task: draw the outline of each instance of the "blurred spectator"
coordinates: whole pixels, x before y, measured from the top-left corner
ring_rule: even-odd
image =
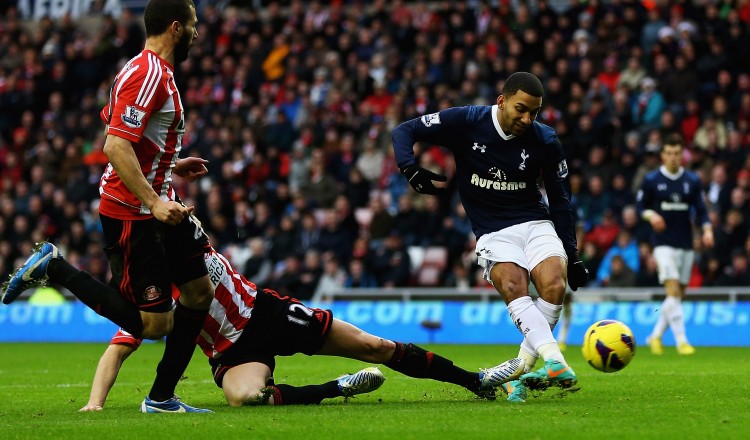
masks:
[[[633,276],[633,282],[631,286],[635,284],[635,274],[640,270],[640,260],[639,251],[637,243],[627,230],[621,230],[618,235],[615,244],[607,250],[596,273],[597,282],[604,286],[611,286],[610,282],[614,268],[616,258],[629,269]],[[619,269],[618,276],[627,278],[627,270]],[[625,287],[621,285],[618,287]]]
[[[636,284],[636,273],[631,268],[626,265],[622,256],[620,255],[614,255],[611,260],[610,272],[607,279],[603,283],[604,286],[616,288],[617,287],[634,287]]]
[[[251,255],[246,261],[243,272],[247,278],[251,280],[258,285],[262,286],[267,284],[271,275],[273,267],[272,261],[267,257],[266,253],[264,240],[258,236],[249,240],[249,247]]]
[[[620,227],[611,210],[606,210],[601,219],[601,222],[595,225],[584,237],[584,241],[594,243],[599,253],[604,254],[612,245],[615,241],[620,231]]]
[[[378,281],[379,286],[389,288],[399,286],[407,285],[410,277],[410,258],[408,253],[402,243],[401,239],[395,232],[387,236],[382,246],[375,249],[373,254],[372,267],[375,276]]]
[[[333,291],[340,290],[346,287],[347,274],[340,266],[339,260],[334,256],[330,256],[325,259],[323,271],[319,278],[315,291],[315,295],[325,295]]]
[[[746,286],[750,285],[750,268],[748,264],[748,256],[743,249],[739,248],[732,252],[731,257],[731,264],[718,279],[716,284],[719,286]]]
[[[328,256],[325,263],[321,263],[321,254],[316,250],[311,249],[306,252],[304,256],[304,261],[299,275],[300,279],[300,291],[297,293],[298,297],[304,296],[307,298],[311,298],[316,291],[323,275],[324,275],[324,267],[327,267],[328,263],[336,257]]]
[[[640,83],[640,92],[636,97],[632,109],[632,115],[634,123],[641,125],[645,129],[659,126],[661,114],[665,108],[665,102],[663,96],[657,89],[656,79],[649,77],[644,77]]]
[[[353,258],[349,263],[345,281],[343,287],[350,288],[374,288],[378,286],[376,280],[366,269],[362,259],[358,258]]]

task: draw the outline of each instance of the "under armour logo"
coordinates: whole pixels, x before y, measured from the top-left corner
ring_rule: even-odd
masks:
[[[475,150],[479,149],[481,153],[484,153],[486,148],[488,148],[484,145],[481,145],[481,146],[476,142],[474,142],[472,149]]]
[[[525,164],[526,159],[531,155],[527,154],[526,153],[524,148],[521,153],[522,162],[519,166],[519,170],[525,170],[526,165]]]

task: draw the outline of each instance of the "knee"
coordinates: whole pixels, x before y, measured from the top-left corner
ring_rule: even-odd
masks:
[[[562,305],[566,289],[566,280],[562,277],[555,277],[555,278],[544,284],[539,290],[540,295],[544,300],[554,304]]]
[[[272,404],[272,395],[264,391],[265,387],[249,385],[245,387],[230,389],[224,388],[225,394],[228,405],[234,407]]]

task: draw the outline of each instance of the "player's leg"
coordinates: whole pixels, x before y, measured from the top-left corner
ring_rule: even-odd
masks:
[[[82,271],[65,261],[62,254],[51,242],[41,242],[33,249],[32,253],[23,266],[17,269],[3,285],[3,303],[8,304],[15,300],[24,290],[50,282],[66,288],[88,307],[133,334],[148,338],[157,338],[163,336],[166,332],[159,335],[151,332],[159,329],[150,329],[145,334],[141,315],[137,306],[123,298],[118,290],[92,277],[88,272]]]
[[[230,368],[226,370],[221,381],[221,385],[227,402],[230,406],[237,407],[244,405],[261,404],[269,403],[273,405],[273,400],[267,401],[271,397],[263,391],[266,387],[267,381],[272,375],[271,368],[266,364],[259,362],[248,362]]]
[[[181,295],[174,310],[174,324],[166,340],[165,350],[157,369],[157,375],[142,408],[158,406],[158,402],[167,402],[174,399],[174,391],[188,364],[194,351],[197,338],[201,330],[214,295],[214,286],[209,278],[203,254],[211,248],[198,220],[191,215],[177,226],[164,226],[164,259],[169,265],[167,275],[171,277],[170,282],[178,286]],[[188,405],[180,404],[183,408]]]
[[[155,219],[132,221],[115,219],[101,215],[101,222],[104,234],[104,250],[109,262],[112,274],[109,284],[118,291],[121,298],[139,309],[142,326],[141,334],[135,333],[125,326],[120,326],[136,338],[158,339],[168,334],[172,328],[172,308],[171,285],[168,275],[168,266],[160,240],[162,223]]]
[[[562,305],[567,285],[567,261],[562,243],[557,235],[551,222],[528,222],[527,244],[523,250],[529,264],[531,280],[538,290],[539,297],[535,303],[536,309],[540,312],[547,324],[549,335],[545,333],[545,341],[539,341],[535,344],[533,340],[529,338],[537,352],[545,361],[545,366],[536,372],[526,373],[522,378],[526,385],[533,386],[535,381],[539,384],[552,384],[561,386],[565,388],[572,388],[577,382],[576,375],[567,363],[561,351],[557,342],[553,337],[551,341],[546,338],[552,336],[552,331],[558,323],[562,310]]]
[[[666,296],[660,307],[660,312],[655,325],[647,341],[653,354],[663,354],[662,337],[668,327],[672,329],[676,341],[678,353],[683,354],[693,354],[695,350],[687,341],[684,323],[684,314],[682,304],[682,299],[685,293],[685,287],[688,282],[694,256],[692,251],[681,250],[665,246],[657,246],[654,250],[654,255],[659,272],[659,280],[664,285]]]
[[[565,294],[566,283],[565,279],[566,261],[560,257],[554,256],[546,259],[541,262],[534,267],[531,272],[531,276],[535,285],[538,286],[539,296],[535,304],[537,308],[541,313],[546,321],[551,332],[556,326],[562,312],[562,305]],[[556,340],[553,344],[540,347],[536,347],[539,354],[545,361],[551,358],[563,362],[564,360]]]
[[[323,346],[316,354],[347,357],[363,361],[382,364],[394,370],[411,377],[432,379],[462,386],[483,397],[488,397],[493,388],[519,376],[522,369],[520,359],[515,359],[480,372],[470,372],[457,366],[450,360],[416,345],[392,341],[372,335],[345,321],[334,319]]]
[[[566,284],[565,273],[567,263],[564,258],[557,256],[552,256],[535,265],[531,273],[532,278],[539,291],[540,296],[535,305],[548,324],[550,331],[556,326],[562,311],[562,304],[565,293]],[[576,389],[577,378],[571,367],[567,364],[556,340],[553,337],[552,342],[546,342],[535,346],[536,350],[545,361],[545,366],[534,372],[526,373],[521,379],[525,385],[532,387],[542,387],[548,384],[558,385],[564,388]]]
[[[530,232],[529,223],[516,225],[493,233],[483,235],[477,242],[476,252],[479,257],[479,263],[484,269],[484,279],[488,281],[504,299],[513,321],[522,333],[524,340],[519,351],[519,355],[524,361],[526,369],[530,371],[533,367],[538,356],[536,346],[553,338],[550,329],[543,316],[537,308],[529,294],[530,279],[529,274],[530,265],[526,252]]]
[[[682,355],[691,355],[695,353],[695,349],[688,341],[685,327],[683,306],[682,302],[685,296],[686,291],[686,287],[689,281],[694,259],[694,252],[690,250],[677,249],[676,256],[679,278],[676,282],[671,282],[669,286],[665,283],[665,288],[667,293],[667,297],[672,303],[667,312],[667,318],[675,339],[677,352]]]
[[[246,405],[281,405],[318,404],[327,398],[348,397],[373,391],[383,383],[384,378],[377,368],[370,367],[353,374],[345,375],[337,379],[320,384],[299,386],[294,386],[287,384],[275,384],[272,377],[275,366],[275,361],[273,355],[251,349],[243,348],[244,340],[224,354],[221,359],[224,364],[217,364],[212,368],[215,381],[223,389],[228,405],[236,407]],[[243,334],[240,338],[253,336]],[[376,380],[371,379],[374,374]]]

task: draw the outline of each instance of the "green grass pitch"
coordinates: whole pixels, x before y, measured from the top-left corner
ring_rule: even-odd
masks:
[[[632,364],[619,373],[605,374],[588,367],[581,357],[579,347],[573,346],[564,354],[578,374],[581,391],[567,394],[553,388],[523,404],[510,404],[501,397],[495,402],[476,400],[471,393],[453,385],[409,378],[383,367],[387,380],[380,390],[345,401],[341,398],[327,400],[320,406],[261,407],[228,408],[220,390],[213,384],[205,358],[197,351],[177,392],[190,404],[215,409],[215,414],[140,414],[137,407],[149,389],[163,344],[146,344],[127,361],[102,413],[77,413],[87,400],[90,382],[104,344],[0,344],[0,439],[50,438],[123,439],[129,438],[312,439],[442,439],[637,439],[750,439],[750,349],[698,347],[697,355],[681,358],[668,346],[663,356],[654,356],[641,346]],[[295,356],[277,359],[276,382],[297,385],[323,382],[364,367],[364,363],[340,358]],[[493,365],[517,354],[516,346],[432,345],[428,347],[470,370]]]

